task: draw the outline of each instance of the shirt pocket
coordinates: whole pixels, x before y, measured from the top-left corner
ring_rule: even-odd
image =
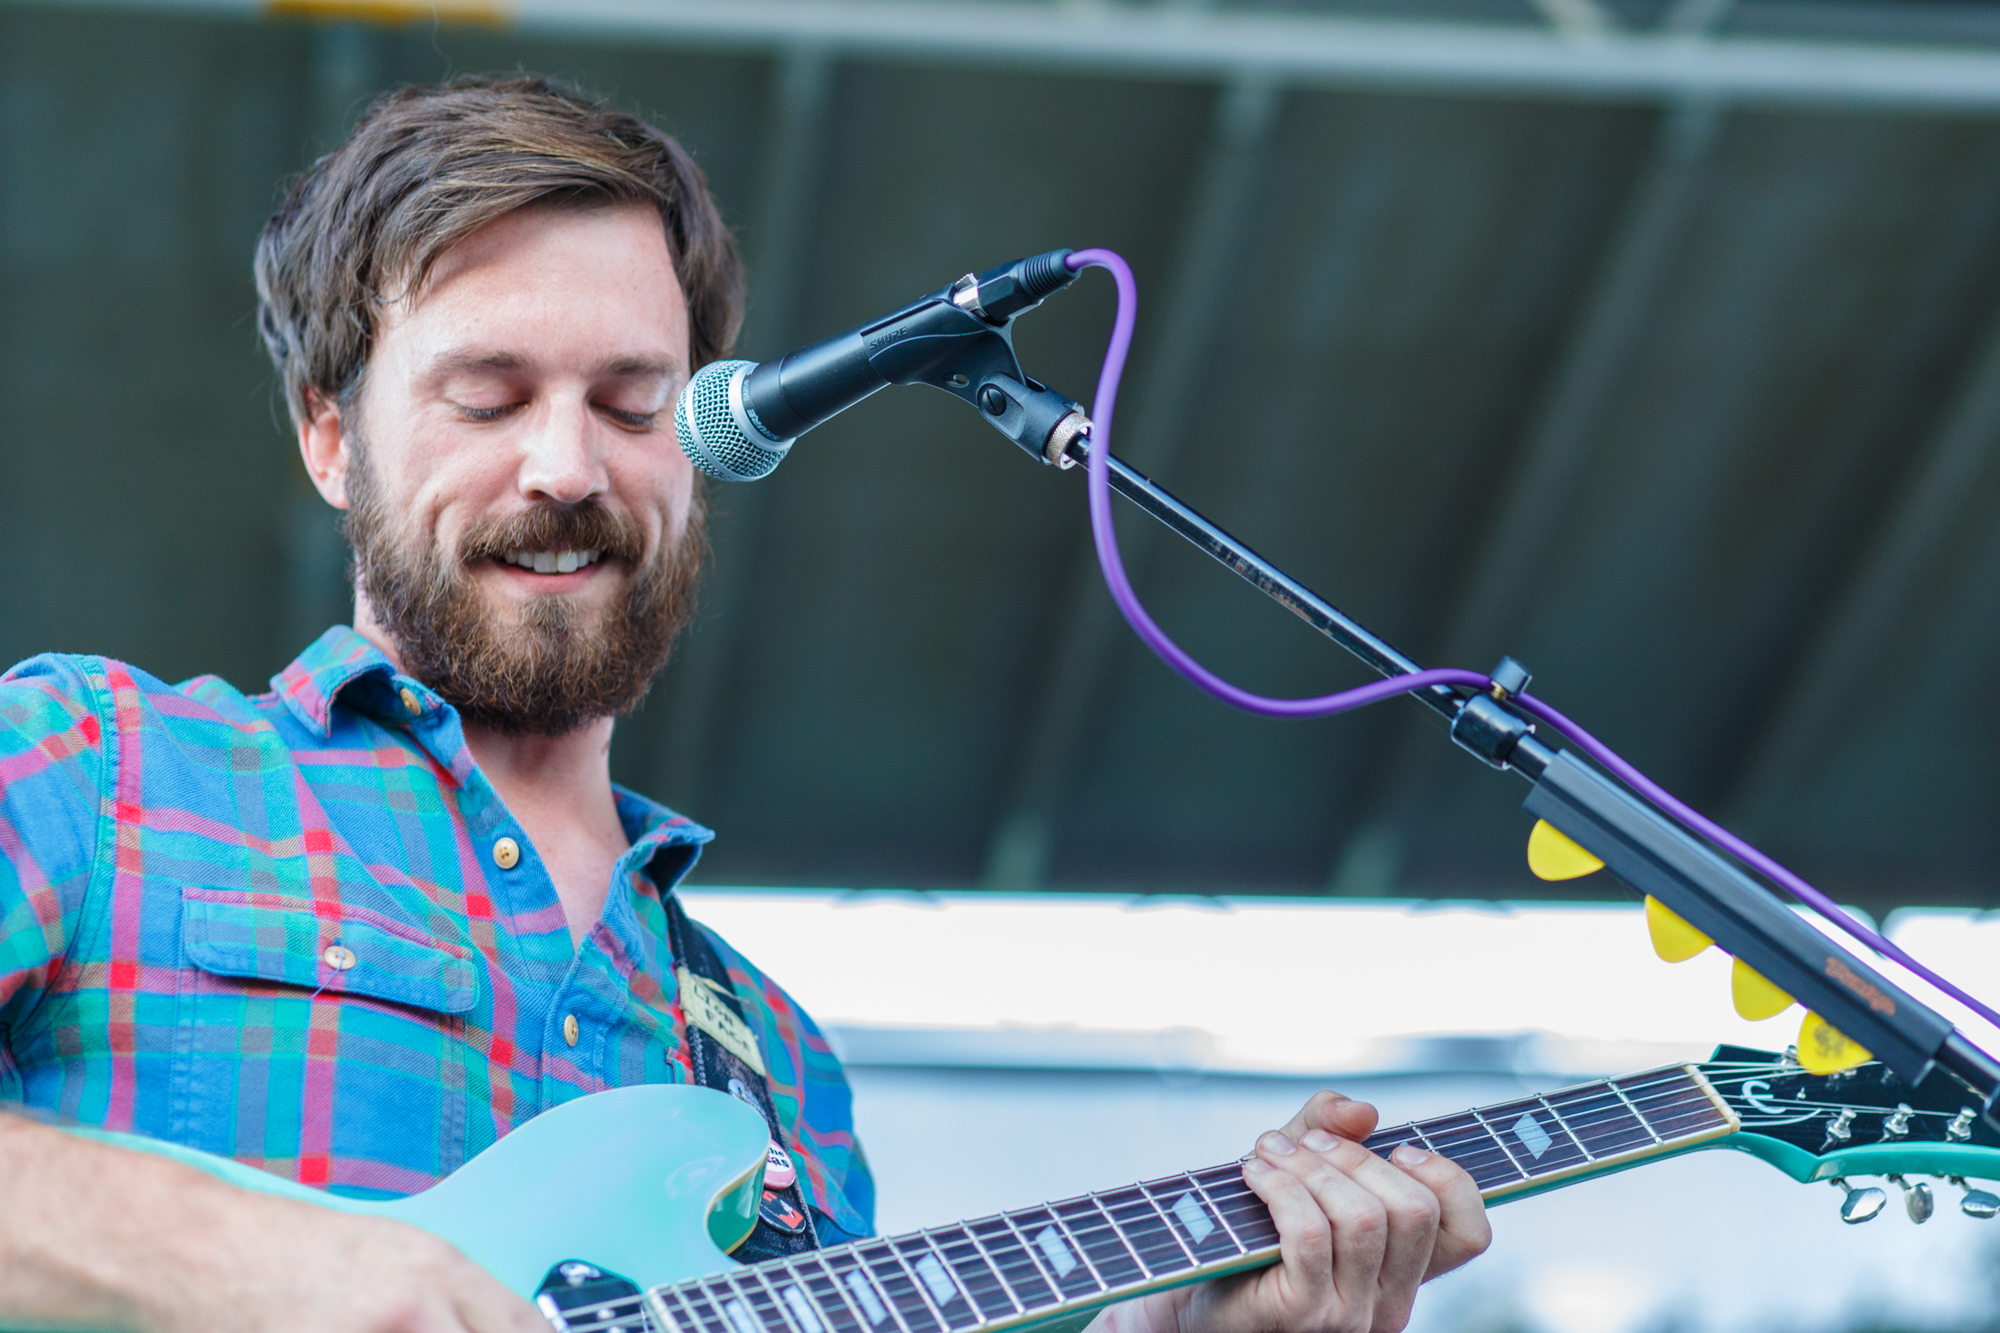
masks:
[[[338,995],[357,995],[443,1014],[470,1012],[478,1000],[478,972],[467,949],[431,938],[416,929],[363,909],[273,895],[188,887],[183,889],[183,943],[191,964],[214,976],[275,982]]]
[[[181,890],[181,942],[186,961],[170,1100],[175,1140],[341,1193],[392,1195],[420,1190],[460,1165],[465,1154],[468,1094],[477,1094],[465,1017],[481,1000],[481,969],[472,951],[378,912],[323,900],[190,886]]]

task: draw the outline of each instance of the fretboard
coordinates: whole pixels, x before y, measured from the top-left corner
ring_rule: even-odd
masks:
[[[570,1313],[558,1333],[643,1333],[649,1315],[655,1333],[955,1333],[1029,1325],[1219,1274],[1270,1264],[1278,1258],[1278,1236],[1264,1205],[1245,1184],[1240,1161],[896,1237],[864,1240],[653,1289],[638,1299]],[[1380,1155],[1406,1142],[1444,1155],[1466,1169],[1489,1201],[1591,1175],[1735,1132],[1739,1124],[1697,1068],[1676,1066],[1382,1130],[1366,1141]]]

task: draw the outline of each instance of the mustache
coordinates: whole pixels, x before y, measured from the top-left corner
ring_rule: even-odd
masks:
[[[597,500],[587,500],[574,505],[544,504],[508,518],[483,521],[467,530],[458,543],[458,556],[462,565],[485,559],[502,559],[512,551],[598,550],[608,557],[636,565],[645,557],[646,535],[634,519],[614,512]]]

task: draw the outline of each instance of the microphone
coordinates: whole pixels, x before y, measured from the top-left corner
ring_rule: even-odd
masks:
[[[1012,321],[1076,278],[1065,262],[1072,251],[1063,249],[1018,260],[957,281],[889,314],[765,363],[735,360],[711,362],[692,377],[677,399],[674,418],[680,446],[697,468],[722,481],[760,480],[778,466],[799,436],[889,384],[931,384],[973,405],[997,429],[1045,463],[1072,466],[1070,446],[1087,432],[1089,423],[1078,405],[1025,375],[1012,346]]]

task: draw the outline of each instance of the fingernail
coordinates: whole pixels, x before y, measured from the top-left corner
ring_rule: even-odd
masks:
[[[1270,1164],[1257,1157],[1252,1156],[1244,1164],[1245,1174],[1260,1174],[1269,1172],[1276,1169]]]
[[[1406,1143],[1396,1147],[1391,1154],[1392,1160],[1401,1167],[1415,1167],[1428,1160],[1431,1154],[1410,1144]]]
[[[1306,1133],[1302,1138],[1304,1146],[1316,1152],[1330,1150],[1340,1142],[1337,1137],[1323,1130],[1315,1128]]]
[[[1287,1155],[1294,1152],[1297,1146],[1290,1138],[1278,1131],[1270,1131],[1260,1137],[1257,1144],[1261,1150],[1277,1155]]]

